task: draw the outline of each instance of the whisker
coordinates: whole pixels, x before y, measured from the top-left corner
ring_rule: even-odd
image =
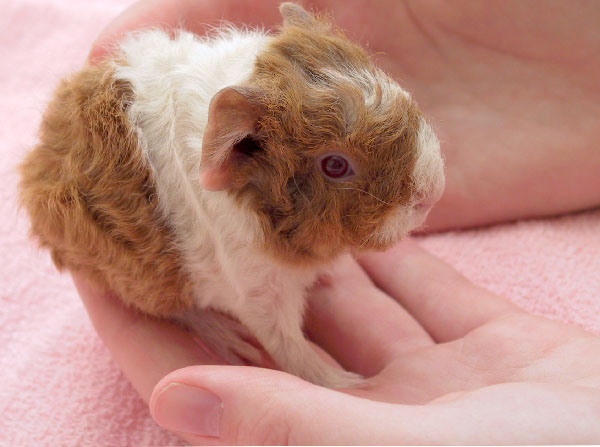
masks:
[[[363,246],[368,240],[380,235],[391,235],[395,233],[394,230],[386,230],[384,231],[376,232],[369,235],[360,243],[359,248],[362,248]]]
[[[343,187],[341,188],[335,188],[333,189],[342,190],[353,190],[365,193],[377,200],[387,205],[391,205],[391,204],[379,198],[372,194],[367,191],[361,189],[348,187]]]
[[[368,235],[367,237],[363,239],[359,245],[359,248],[362,248],[365,243],[372,237],[372,235]]]

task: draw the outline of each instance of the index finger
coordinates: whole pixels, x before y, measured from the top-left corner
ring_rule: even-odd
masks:
[[[427,252],[414,242],[407,239],[386,252],[362,255],[359,262],[375,284],[393,297],[418,321],[422,324],[435,341],[442,342],[450,341],[462,337],[474,329],[496,318],[522,311],[505,299],[472,283],[446,263]]]
[[[115,48],[117,42],[128,32],[149,27],[158,27],[168,29],[183,28],[201,35],[211,28],[218,25],[223,21],[250,26],[262,26],[269,27],[281,22],[277,6],[280,2],[276,0],[257,1],[253,0],[139,0],[131,5],[116,18],[101,32],[93,46],[88,58],[91,63],[96,63],[100,61]]]

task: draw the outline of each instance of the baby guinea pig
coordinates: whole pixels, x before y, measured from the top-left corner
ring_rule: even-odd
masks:
[[[261,352],[247,340],[255,338],[281,369],[328,388],[358,386],[363,378],[335,367],[321,358],[305,339],[302,328],[307,289],[337,257],[350,251],[385,249],[422,224],[430,207],[440,198],[444,184],[443,165],[437,138],[409,94],[373,64],[365,51],[348,40],[327,21],[289,2],[280,6],[285,23],[277,34],[228,28],[207,39],[180,30],[174,36],[156,29],[131,34],[109,60],[98,66],[89,66],[60,85],[44,116],[38,144],[22,164],[21,199],[31,218],[32,234],[50,251],[57,268],[83,271],[101,287],[114,291],[126,304],[152,316],[175,320],[188,326],[214,352],[230,362],[260,362]]]

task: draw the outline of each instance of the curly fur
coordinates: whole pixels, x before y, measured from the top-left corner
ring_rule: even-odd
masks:
[[[182,267],[181,257],[174,245],[170,228],[157,211],[157,198],[152,172],[141,151],[126,114],[127,103],[132,100],[130,88],[126,83],[114,81],[112,68],[106,64],[99,67],[88,67],[70,79],[62,82],[45,114],[40,132],[40,143],[27,157],[21,167],[21,199],[31,218],[31,231],[43,247],[49,248],[58,269],[82,270],[89,274],[102,285],[113,290],[127,303],[153,315],[170,315],[192,306],[191,283]]]
[[[44,117],[39,144],[22,164],[22,200],[32,220],[32,234],[51,251],[57,267],[85,271],[132,306],[149,314],[177,319],[191,327],[224,358],[257,360],[257,349],[245,342],[249,330],[282,369],[319,384],[333,387],[357,385],[361,378],[325,363],[305,339],[302,330],[306,290],[333,258],[350,249],[384,249],[422,223],[424,215],[416,205],[425,198],[436,200],[444,183],[438,141],[408,93],[370,63],[368,55],[323,18],[317,18],[291,3],[282,5],[285,25],[277,35],[229,29],[212,38],[201,38],[182,31],[172,36],[157,29],[131,34],[111,60],[98,67],[88,67],[60,85]],[[315,160],[331,151],[345,154],[358,172],[348,181],[332,182],[324,178]],[[236,317],[242,326],[221,315]]]

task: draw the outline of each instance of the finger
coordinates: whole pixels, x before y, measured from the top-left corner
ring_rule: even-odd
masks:
[[[315,445],[386,445],[507,444],[590,443],[600,437],[600,427],[597,423],[599,395],[594,390],[560,385],[516,383],[500,384],[446,397],[426,405],[398,405],[376,402],[317,387],[292,376],[277,371],[248,367],[218,366],[198,366],[176,371],[163,379],[154,390],[150,404],[151,415],[161,426],[177,432],[193,445]]]
[[[128,32],[149,27],[159,27],[168,29],[183,28],[201,35],[224,20],[249,26],[273,26],[281,21],[277,7],[280,1],[272,0],[257,2],[253,0],[208,0],[204,1],[190,0],[140,0],[130,6],[107,26],[100,34],[93,46],[88,58],[90,62],[95,63],[101,60],[114,49],[116,43]]]
[[[459,338],[476,328],[494,319],[507,314],[520,311],[516,306],[495,294],[473,284],[447,264],[424,250],[415,242],[408,240],[402,242],[386,252],[361,256],[359,262],[377,286],[392,296],[418,320],[431,336],[439,343]]]
[[[346,368],[369,377],[378,373],[399,353],[434,344],[427,333],[407,312],[392,299],[380,290],[376,288],[354,259],[347,255],[334,268],[332,273],[323,278],[311,292],[310,304],[307,316],[307,328],[312,338]]]
[[[151,414],[159,425],[176,432],[193,445],[284,445],[394,444],[399,443],[398,433],[408,429],[409,423],[394,406],[370,401],[316,386],[290,375],[278,371],[242,366],[200,366],[187,368],[174,372],[162,380],[155,389],[150,402]]]
[[[147,401],[154,387],[160,379],[170,372],[189,365],[217,363],[215,358],[202,349],[186,331],[172,324],[154,319],[126,308],[115,296],[98,288],[81,273],[73,272],[72,277],[92,322],[96,330],[120,367],[142,397]]]
[[[189,14],[191,2],[187,0],[141,0],[134,3],[127,8],[104,28],[94,43],[88,58],[90,62],[95,63],[103,59],[106,55],[114,50],[116,42],[122,38],[127,32],[138,29],[155,26],[169,28],[174,28],[183,23],[183,18]]]

